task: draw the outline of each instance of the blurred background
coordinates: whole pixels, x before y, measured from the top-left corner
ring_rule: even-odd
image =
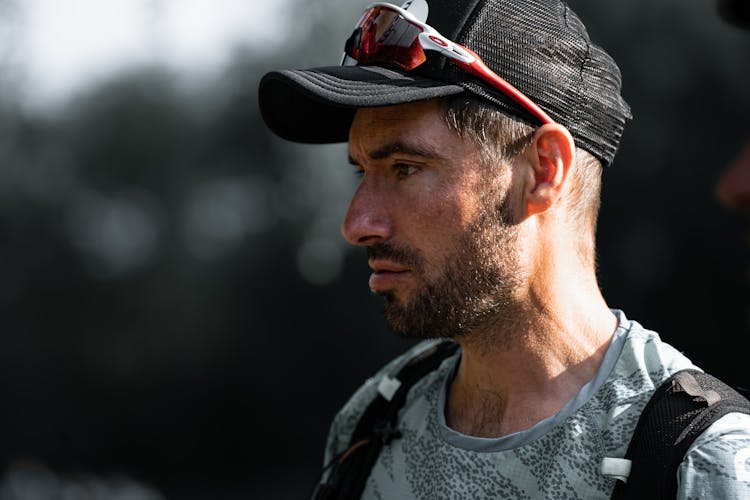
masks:
[[[229,0],[0,0],[0,419],[0,500],[97,499],[140,500],[304,498],[317,478],[329,420],[361,381],[410,343],[394,338],[383,324],[380,301],[368,292],[364,252],[347,249],[337,230],[356,182],[343,146],[297,146],[270,135],[259,117],[256,91],[259,78],[269,69],[337,64],[345,38],[367,2],[276,0],[272,2]],[[608,302],[664,336],[704,368],[737,385],[750,385],[745,352],[749,327],[747,222],[713,200],[714,183],[750,133],[750,35],[721,21],[713,2],[680,0],[611,2],[570,0],[595,41],[606,47],[622,67],[625,96],[635,113],[613,166],[605,172],[599,235],[599,277]]]

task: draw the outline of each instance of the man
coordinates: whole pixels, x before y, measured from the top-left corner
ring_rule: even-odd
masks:
[[[372,269],[369,287],[384,298],[387,320],[394,331],[409,338],[452,338],[461,348],[411,387],[395,427],[369,473],[361,498],[608,498],[625,471],[611,464],[624,456],[640,414],[656,387],[676,371],[692,367],[692,362],[620,311],[608,309],[596,282],[594,242],[602,167],[611,164],[630,110],[620,95],[620,73],[612,58],[590,41],[581,20],[560,0],[415,0],[400,8],[378,4],[367,10],[347,42],[343,66],[266,74],[260,85],[261,112],[270,128],[284,138],[315,144],[348,140],[350,158],[361,178],[341,229],[348,242],[366,248]],[[679,498],[750,498],[750,417],[733,412],[720,419],[693,443],[678,472]],[[391,375],[434,341],[426,341],[397,359],[363,385],[336,417],[329,435],[326,462],[341,461],[358,446],[349,442],[365,409],[378,393],[388,395]]]

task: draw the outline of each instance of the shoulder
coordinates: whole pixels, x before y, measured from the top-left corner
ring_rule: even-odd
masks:
[[[634,431],[644,409],[657,388],[673,374],[684,369],[696,368],[692,362],[676,349],[667,343],[663,342],[657,333],[643,327],[640,323],[627,319],[622,311],[614,310],[619,322],[614,338],[600,369],[597,379],[603,379],[589,402],[583,407],[581,418],[593,418],[604,431],[605,446],[610,456],[624,456]]]
[[[750,415],[739,413],[730,413],[715,422],[695,440],[687,452],[678,472],[678,498],[722,498],[729,499],[750,498]]]
[[[445,340],[428,340],[419,343],[388,363],[374,375],[366,380],[350,398],[334,418],[329,431],[326,449],[326,462],[347,448],[352,435],[360,418],[369,405],[377,396],[379,387],[386,377],[395,377],[406,364]],[[444,370],[439,369],[425,377],[431,379],[444,375]]]
[[[724,498],[729,499],[750,498],[750,415],[742,413],[729,413],[712,424],[692,443],[678,469],[678,498]],[[638,402],[632,405],[634,417],[640,415],[643,406],[648,402],[655,390],[674,374],[684,369],[699,369],[689,359],[672,346],[662,340],[657,333],[644,328],[639,323],[625,319],[620,325],[626,329],[627,340],[624,344],[617,368],[618,376],[614,377],[620,393],[625,392]]]
[[[616,335],[625,337],[623,346],[613,374],[615,380],[619,380],[622,385],[640,391],[652,391],[673,374],[681,370],[690,368],[698,369],[689,359],[673,346],[663,341],[657,333],[644,327],[636,321],[627,319],[622,311],[614,311],[619,321],[619,326]]]

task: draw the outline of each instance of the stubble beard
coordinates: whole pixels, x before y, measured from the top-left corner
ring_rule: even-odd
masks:
[[[382,243],[368,249],[369,254],[387,257],[409,265],[421,280],[422,284],[415,296],[407,301],[402,301],[391,291],[381,292],[385,302],[385,316],[390,327],[398,335],[407,338],[465,338],[472,334],[490,330],[492,326],[507,322],[513,314],[513,295],[521,281],[517,253],[517,227],[511,224],[512,217],[508,203],[502,203],[498,210],[497,204],[488,203],[463,236],[458,240],[446,259],[443,271],[438,277],[429,282],[424,275],[424,258],[414,250],[393,247],[390,243]]]

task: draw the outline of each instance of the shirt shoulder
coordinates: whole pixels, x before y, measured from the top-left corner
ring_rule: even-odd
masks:
[[[385,377],[395,377],[404,365],[444,340],[435,339],[420,342],[399,356],[389,362],[374,375],[366,380],[355,392],[337,414],[333,420],[329,430],[325,455],[325,463],[346,450],[352,435],[363,413],[378,394],[378,387]],[[424,379],[433,379],[437,373],[427,375]],[[442,373],[441,369],[435,371]],[[408,401],[404,406],[408,406]]]
[[[715,422],[693,442],[678,470],[678,499],[706,498],[739,499],[750,498],[750,415],[739,413],[729,413]]]
[[[606,378],[587,403],[575,414],[578,418],[595,420],[602,432],[604,446],[609,457],[624,457],[635,428],[643,410],[656,389],[673,374],[681,370],[697,368],[690,360],[676,349],[662,340],[656,332],[644,328],[640,323],[627,319],[623,312],[614,310],[619,322],[612,349],[618,341],[622,345],[613,353],[614,363],[606,358],[596,378]]]
[[[616,405],[627,405],[632,413],[637,417],[655,390],[674,373],[686,369],[699,369],[681,352],[661,339],[657,333],[644,327],[636,321],[628,320],[621,311],[614,311],[620,323],[615,336],[624,338],[624,342],[615,362],[608,374],[605,385],[597,396]]]
[[[698,369],[689,359],[673,346],[663,341],[657,333],[644,327],[636,321],[628,320],[621,312],[617,311],[620,322],[620,329],[624,329],[627,340],[619,358],[614,377],[624,377],[627,381],[627,376],[637,371],[646,376],[648,380],[640,380],[645,385],[655,389],[670,376],[678,371],[688,368]]]

